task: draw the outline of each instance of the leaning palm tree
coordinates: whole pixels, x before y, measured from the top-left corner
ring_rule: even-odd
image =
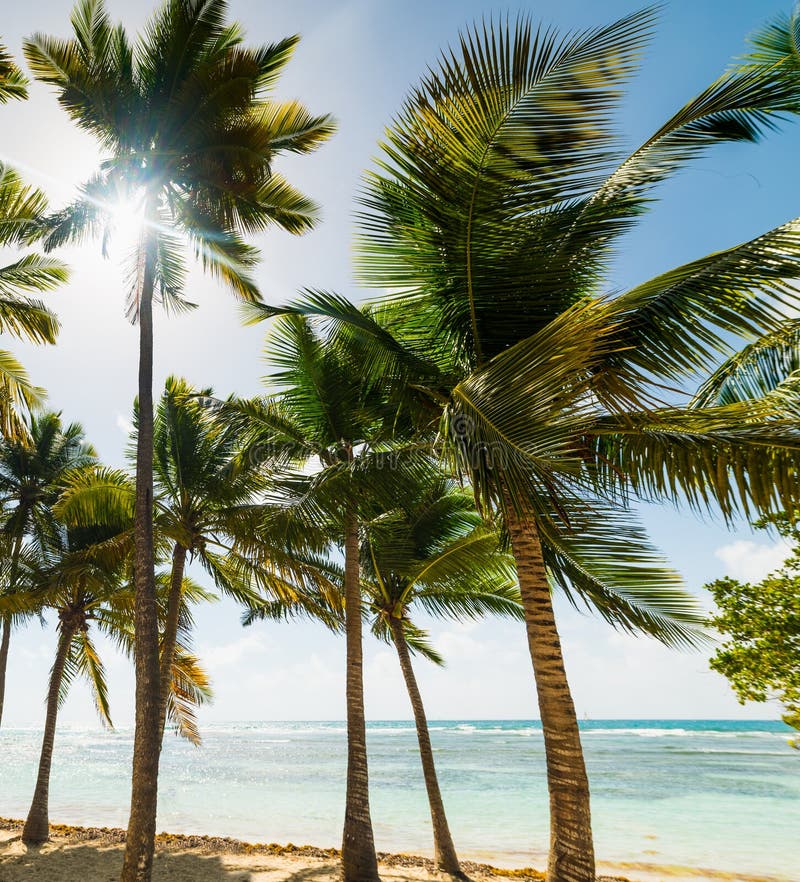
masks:
[[[40,550],[46,548],[60,529],[52,513],[52,507],[71,472],[94,461],[94,451],[85,441],[82,427],[78,424],[63,425],[58,414],[46,413],[30,417],[24,422],[26,439],[0,441],[0,531],[8,551],[4,583],[0,588],[0,596],[14,594],[19,588],[19,561],[27,542]],[[0,720],[2,716],[7,663],[12,625],[23,616],[1,616],[3,633],[0,645]]]
[[[58,711],[67,687],[77,674],[85,676],[92,686],[96,706],[102,720],[111,725],[104,668],[91,635],[90,626],[95,623],[101,628],[107,615],[113,615],[119,603],[130,612],[130,592],[124,580],[125,563],[129,553],[129,542],[120,542],[104,528],[63,533],[44,551],[41,569],[30,592],[9,598],[14,601],[26,601],[39,611],[52,610],[58,616],[57,647],[48,685],[45,724],[36,784],[30,810],[22,834],[23,841],[30,844],[45,842],[49,836],[49,785]]]
[[[316,217],[316,206],[271,169],[273,156],[284,151],[308,153],[333,132],[330,118],[311,116],[298,102],[276,103],[267,98],[298,41],[295,36],[264,47],[246,48],[241,27],[227,23],[225,0],[165,0],[133,46],[121,26],[113,27],[102,0],[81,0],[71,15],[73,38],[65,40],[38,34],[26,41],[25,54],[36,78],[55,87],[62,105],[77,125],[95,136],[107,156],[97,174],[86,182],[77,201],[52,218],[46,229],[45,246],[51,248],[108,227],[121,198],[141,210],[142,221],[128,306],[140,329],[139,400],[140,413],[136,481],[136,559],[137,603],[136,626],[137,713],[130,816],[122,880],[150,880],[155,831],[160,713],[160,675],[152,527],[152,420],[153,299],[157,296],[168,305],[181,306],[186,272],[181,235],[185,235],[204,266],[246,301],[260,298],[251,274],[258,253],[242,237],[274,224],[296,234],[311,228]]]
[[[357,309],[331,294],[313,293],[287,311],[327,315],[336,334],[354,336],[370,349],[362,370],[394,371],[403,393],[438,430],[442,448],[456,469],[470,478],[485,516],[499,520],[509,536],[517,567],[545,742],[551,818],[549,882],[591,882],[596,878],[588,780],[551,598],[555,586],[622,627],[679,644],[691,638],[698,612],[688,605],[679,580],[649,543],[626,504],[630,498],[668,499],[732,516],[797,507],[798,432],[774,398],[719,407],[689,408],[687,384],[714,364],[734,339],[776,329],[785,309],[797,306],[794,282],[800,249],[800,221],[791,221],[741,245],[699,259],[617,294],[609,273],[621,236],[646,212],[655,187],[717,142],[755,142],[798,102],[796,84],[779,69],[730,70],[695,97],[626,158],[613,122],[624,82],[633,72],[654,20],[652,9],[626,17],[612,25],[559,38],[553,30],[535,30],[526,18],[474,28],[422,81],[387,134],[378,168],[367,177],[357,259],[361,281],[394,293],[373,308]]]
[[[225,403],[219,411],[230,420],[241,419],[250,430],[249,456],[259,456],[270,481],[270,496],[254,546],[241,545],[243,551],[257,555],[259,545],[275,552],[282,547],[302,577],[305,560],[307,574],[319,570],[313,559],[334,544],[343,552],[344,624],[346,637],[347,781],[342,856],[344,878],[349,882],[366,882],[377,879],[377,864],[369,802],[362,662],[362,613],[360,540],[364,523],[376,514],[376,509],[389,508],[408,468],[390,449],[408,435],[411,425],[388,397],[382,380],[364,377],[359,347],[325,346],[310,322],[302,317],[288,316],[278,319],[268,340],[267,355],[276,368],[270,378],[278,391],[257,400]],[[316,585],[325,585],[325,575]]]
[[[412,483],[393,510],[379,515],[367,526],[362,544],[363,585],[373,619],[373,633],[395,646],[413,711],[433,829],[435,863],[438,870],[452,876],[463,877],[448,822],[436,771],[426,714],[411,660],[413,651],[440,665],[444,662],[412,619],[415,610],[459,620],[472,619],[489,614],[523,617],[512,556],[501,551],[498,533],[483,524],[471,495],[453,487],[450,481],[436,472]]]
[[[70,685],[77,676],[84,676],[92,687],[98,712],[104,724],[111,726],[105,671],[91,633],[93,629],[111,639],[128,655],[132,655],[133,643],[134,592],[129,577],[132,540],[128,513],[123,505],[116,526],[107,524],[61,530],[45,549],[27,555],[22,564],[27,576],[24,589],[0,599],[0,605],[15,613],[27,612],[42,615],[48,611],[55,612],[58,618],[56,655],[50,674],[46,706],[46,718],[36,784],[31,806],[23,831],[23,841],[32,844],[45,842],[49,835],[49,786],[58,712]],[[211,696],[206,673],[188,646],[178,645],[173,648],[169,709],[180,734],[199,744],[195,708]],[[192,621],[186,600],[208,599],[208,595],[197,586],[188,582],[184,587],[183,621]],[[163,625],[169,581],[162,576],[159,580],[160,620]]]
[[[181,600],[175,639],[172,652],[165,717],[173,725],[176,734],[199,747],[202,741],[197,714],[198,707],[213,700],[213,692],[208,675],[192,646],[194,628],[193,605],[217,601],[218,597],[185,575],[181,589]],[[134,593],[129,591],[127,610],[121,603],[104,618],[104,630],[116,643],[120,651],[130,658],[134,657],[135,639],[133,612]],[[159,624],[162,646],[169,614],[169,603],[173,582],[170,570],[160,569],[156,575]],[[60,502],[56,508],[60,511]]]

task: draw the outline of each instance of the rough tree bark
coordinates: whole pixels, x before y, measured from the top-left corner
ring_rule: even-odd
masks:
[[[461,870],[447,820],[442,797],[435,768],[434,759],[426,715],[404,634],[401,621],[391,617],[390,624],[393,639],[398,655],[401,668],[413,710],[423,771],[430,809],[434,841],[434,862],[438,870],[455,877],[466,878]]]
[[[152,384],[153,362],[153,302],[155,266],[157,251],[156,234],[149,228],[143,244],[143,274],[139,307],[140,345],[138,387],[139,417],[136,463],[135,525],[134,529],[135,635],[136,709],[132,777],[131,804],[121,882],[150,882],[155,840],[160,739],[160,672],[159,635],[154,564],[153,529],[153,405]]]
[[[165,727],[172,676],[172,669],[175,650],[177,643],[177,633],[180,616],[183,583],[187,553],[187,549],[179,543],[174,545],[169,597],[168,595],[167,612],[161,644],[160,679],[160,717],[159,721],[160,743],[163,743],[163,736]]]
[[[11,623],[10,618],[6,617],[2,621],[2,636],[0,639],[0,724],[2,724],[6,678],[11,632]]]
[[[0,724],[2,724],[8,660],[12,625],[11,616],[2,618],[2,636],[0,640]],[[18,567],[22,546],[22,539],[18,534],[13,541],[8,590],[13,591],[16,586]]]
[[[345,518],[344,533],[345,569],[345,615],[347,664],[346,691],[348,756],[345,818],[342,849],[343,882],[375,882],[379,879],[371,818],[370,814],[363,681],[361,596],[358,524],[354,513],[348,512]]]
[[[60,687],[71,643],[80,623],[70,616],[62,616],[60,623],[56,656],[51,672],[47,697],[45,725],[35,790],[30,809],[23,829],[22,840],[28,844],[41,844],[49,839],[49,784],[58,712]]]
[[[552,605],[551,593],[536,525],[532,517],[527,517],[506,500],[506,520],[516,564],[525,616],[529,648],[535,675],[545,748],[550,808],[550,847],[547,875],[548,882],[595,882],[595,862],[591,822],[589,784],[580,739],[578,721],[565,670],[561,646]]]

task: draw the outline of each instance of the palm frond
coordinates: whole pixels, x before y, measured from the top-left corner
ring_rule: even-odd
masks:
[[[555,512],[537,518],[536,528],[541,539],[544,559],[552,582],[577,607],[583,604],[615,627],[634,633],[645,633],[668,645],[691,646],[703,642],[704,614],[696,599],[686,591],[682,577],[670,567],[662,554],[655,549],[633,513],[619,508],[612,508],[604,501],[587,499],[579,506],[570,506],[569,526],[565,528],[560,514]]]
[[[16,65],[4,46],[0,43],[0,103],[5,103],[11,99],[24,99],[28,97],[27,86],[27,80],[20,69]]]
[[[45,390],[32,384],[24,368],[10,352],[0,349],[0,436],[7,439],[25,439],[29,433],[25,420],[25,415],[42,404],[46,396]]]
[[[800,254],[800,220],[793,220],[750,241],[686,264],[654,278],[621,295],[616,301],[620,308],[631,310],[621,329],[621,345],[629,347],[620,357],[660,377],[670,378],[683,377],[711,367],[722,353],[729,351],[729,337],[759,336],[780,329],[788,314],[800,304],[795,278]]]
[[[197,711],[199,707],[211,701],[213,697],[213,691],[207,674],[197,657],[183,647],[177,646],[174,657],[167,709],[169,719],[176,727],[176,733],[199,746],[202,740],[197,719]]]
[[[0,245],[13,245],[25,242],[33,238],[37,225],[47,208],[47,200],[45,194],[39,189],[26,185],[15,171],[4,163],[0,163]]]
[[[253,122],[265,130],[265,136],[273,151],[279,152],[306,153],[315,149],[335,133],[337,126],[330,115],[313,115],[299,101],[273,102],[269,101],[257,106],[253,113]]]
[[[102,466],[87,468],[72,470],[62,478],[63,488],[53,507],[54,514],[65,523],[74,528],[86,528],[98,525],[125,527],[133,523],[135,489],[131,478],[126,471]]]
[[[783,383],[798,376],[800,369],[800,320],[787,320],[776,329],[764,335],[729,358],[709,376],[698,390],[692,401],[692,406],[703,407],[728,404],[749,399],[755,399],[768,395]]]
[[[695,510],[721,514],[729,521],[737,512],[752,518],[797,509],[797,475],[800,468],[800,440],[796,419],[782,418],[780,402],[775,417],[776,405],[764,399],[710,408],[666,408],[658,411],[605,417],[597,421],[586,442],[588,454],[595,458],[593,466],[598,484],[606,493],[632,493],[643,499],[669,500],[678,504],[686,503]]]
[[[109,727],[113,727],[109,706],[107,680],[105,670],[96,648],[88,632],[80,629],[73,639],[73,649],[76,668],[88,681],[91,687],[94,698],[96,708],[102,722]]]

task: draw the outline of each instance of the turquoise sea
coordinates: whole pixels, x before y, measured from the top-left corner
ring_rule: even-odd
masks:
[[[608,864],[676,865],[788,880],[800,880],[800,753],[786,746],[790,730],[778,722],[607,720],[581,723],[592,788],[598,859]],[[251,841],[335,846],[339,843],[343,809],[346,731],[340,722],[250,722],[205,727],[202,748],[168,736],[163,751],[159,830],[232,836]],[[462,856],[506,866],[544,866],[547,843],[547,803],[542,736],[537,721],[433,721],[431,733],[453,835]],[[71,824],[125,826],[133,732],[61,729],[57,737],[50,799],[51,821]],[[431,854],[429,823],[413,724],[389,721],[368,724],[373,819],[378,850]],[[35,730],[0,730],[0,817],[25,817],[33,787],[41,733]]]

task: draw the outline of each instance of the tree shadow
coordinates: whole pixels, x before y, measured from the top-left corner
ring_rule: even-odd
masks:
[[[300,869],[287,875],[284,882],[316,882],[316,880],[335,878],[339,876],[341,872],[341,866],[338,861],[334,863],[320,863],[317,865]]]
[[[93,846],[88,844],[54,848],[46,844],[38,847],[17,848],[13,853],[0,854],[0,881],[5,882],[66,882],[117,882],[122,867],[123,851],[119,846]],[[154,861],[153,882],[251,882],[252,875],[249,870],[226,867],[219,856],[181,853],[157,852]]]

